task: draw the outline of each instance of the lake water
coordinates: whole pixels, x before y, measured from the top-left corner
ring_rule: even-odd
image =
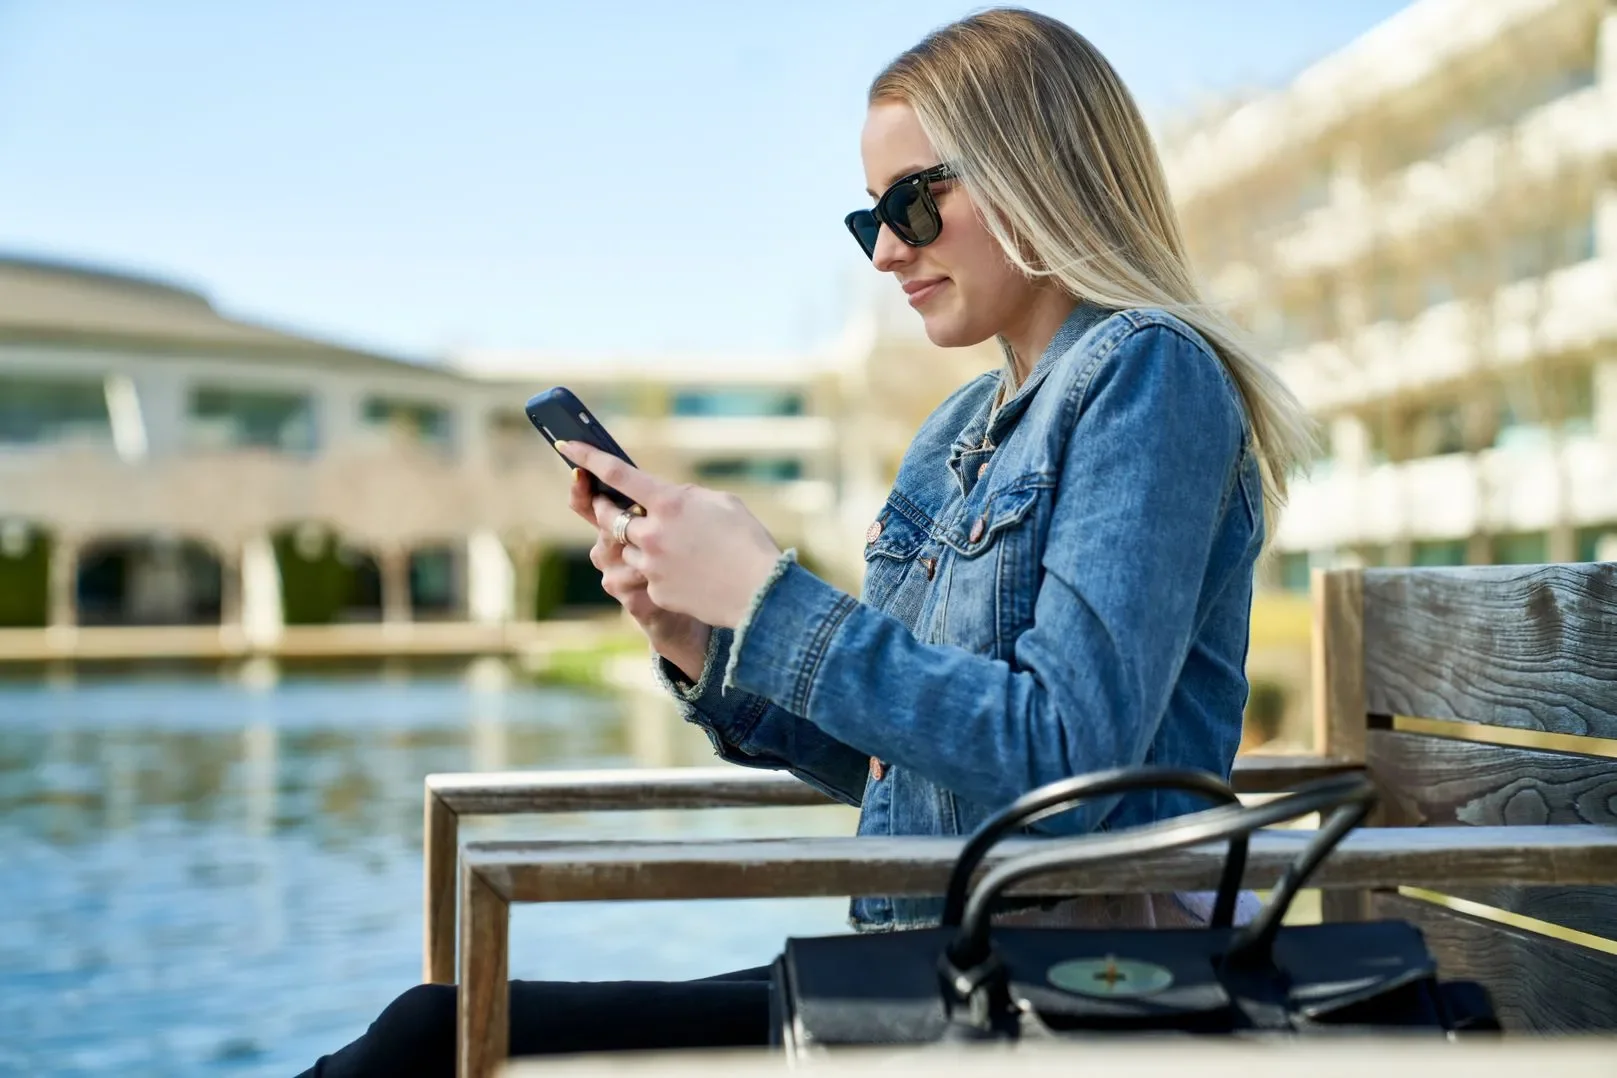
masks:
[[[13,675],[0,682],[0,1075],[291,1075],[358,1034],[394,995],[420,978],[422,777],[434,771],[713,763],[705,737],[675,720],[638,718],[618,696],[526,684],[486,665],[464,669],[289,673],[254,685],[218,672]],[[769,961],[785,935],[841,931],[844,911],[841,900],[517,906],[510,926],[512,976],[562,979],[695,977]],[[848,833],[850,810],[827,808],[574,816],[470,821],[465,837],[602,837]]]

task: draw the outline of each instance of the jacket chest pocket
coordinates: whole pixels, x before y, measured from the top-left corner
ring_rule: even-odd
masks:
[[[943,638],[949,643],[1002,658],[1008,655],[1016,637],[1031,624],[1039,577],[1042,519],[1041,506],[1048,488],[1028,485],[994,493],[978,513],[967,516],[945,532],[943,539],[950,549],[943,616]]]
[[[926,593],[927,571],[918,558],[928,535],[927,531],[888,503],[869,530],[864,554],[866,566],[860,600],[868,605],[891,613],[914,626]]]

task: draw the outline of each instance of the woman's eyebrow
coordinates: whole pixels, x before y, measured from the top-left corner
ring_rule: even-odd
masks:
[[[924,170],[928,166],[915,164],[911,164],[904,167],[894,174],[884,186],[884,190],[903,177],[912,175]],[[873,200],[879,197],[876,192],[867,187],[867,193]]]

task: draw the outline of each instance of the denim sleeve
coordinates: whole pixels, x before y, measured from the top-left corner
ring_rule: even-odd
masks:
[[[1032,625],[1019,636],[1009,662],[948,645],[921,643],[901,621],[834,589],[793,564],[762,592],[729,661],[726,681],[806,718],[831,738],[914,772],[980,806],[1000,807],[1031,788],[1075,774],[1144,762],[1194,638],[1198,595],[1246,437],[1243,411],[1219,364],[1201,345],[1171,327],[1149,324],[1129,330],[1108,352],[1068,358],[1087,363],[1066,388],[1077,416],[1063,452]],[[1116,800],[1090,804],[1049,821],[1052,831],[1092,830]]]
[[[727,692],[719,682],[729,660],[733,630],[716,628],[712,632],[700,679],[693,685],[677,668],[660,656],[655,658],[655,670],[660,683],[675,697],[684,719],[704,729],[721,759],[744,766],[786,770],[840,802],[856,806],[861,803],[869,758],[839,742],[800,716],[793,715],[759,695],[732,689]]]

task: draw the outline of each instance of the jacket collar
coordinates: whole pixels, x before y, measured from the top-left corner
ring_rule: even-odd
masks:
[[[997,444],[1025,410],[1039,387],[1062,357],[1092,328],[1115,311],[1081,299],[1058,329],[1033,369],[1011,398],[995,409],[992,396],[960,433],[954,445],[954,458],[989,445]],[[1004,385],[1003,372],[996,384]]]

